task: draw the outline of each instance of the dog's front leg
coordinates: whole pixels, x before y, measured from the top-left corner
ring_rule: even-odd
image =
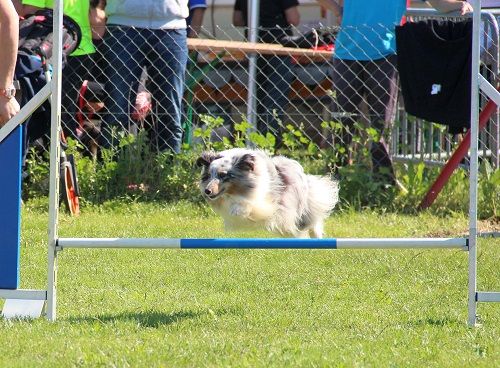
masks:
[[[247,218],[249,217],[250,213],[250,211],[247,206],[246,206],[242,203],[234,203],[230,206],[229,210],[229,214],[232,216]]]

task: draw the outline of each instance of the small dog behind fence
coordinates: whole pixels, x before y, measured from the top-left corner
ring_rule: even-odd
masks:
[[[78,126],[76,131],[76,135],[83,145],[86,151],[95,157],[101,144],[101,130],[106,127],[102,127],[102,113],[110,113],[105,111],[105,106],[106,92],[104,84],[94,81],[85,80],[80,88],[78,96],[76,117],[78,122]],[[153,104],[151,94],[146,90],[142,90],[137,92],[135,100],[135,104],[130,114],[131,119],[137,124],[143,126],[146,119],[151,113],[153,109]]]
[[[289,237],[306,238],[323,238],[324,221],[338,202],[339,187],[337,182],[325,176],[317,176],[305,174],[303,168],[297,161],[281,156],[270,157],[263,151],[239,148],[235,148],[218,153],[205,151],[198,159],[196,164],[202,168],[201,179],[199,185],[202,194],[215,212],[222,216],[226,230],[238,230],[248,228],[260,228]]]

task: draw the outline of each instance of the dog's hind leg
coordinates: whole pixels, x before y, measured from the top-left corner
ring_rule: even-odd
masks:
[[[319,221],[315,223],[313,227],[309,229],[309,231],[311,238],[316,238],[320,239],[323,238],[323,233],[324,229],[323,222],[321,221]]]

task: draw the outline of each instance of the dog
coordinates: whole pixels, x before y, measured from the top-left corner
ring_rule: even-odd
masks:
[[[226,231],[254,228],[262,228],[285,237],[308,238],[322,238],[325,220],[338,202],[339,183],[325,176],[305,175],[303,168],[297,161],[281,156],[270,157],[264,151],[239,148],[235,148],[219,152],[203,152],[196,162],[202,169],[199,185],[201,193],[216,213],[223,218]]]

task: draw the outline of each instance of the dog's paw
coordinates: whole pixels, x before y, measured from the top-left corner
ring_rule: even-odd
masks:
[[[246,208],[246,207],[239,205],[234,205],[229,208],[229,213],[231,216],[242,217],[247,217],[249,216],[249,212]]]

